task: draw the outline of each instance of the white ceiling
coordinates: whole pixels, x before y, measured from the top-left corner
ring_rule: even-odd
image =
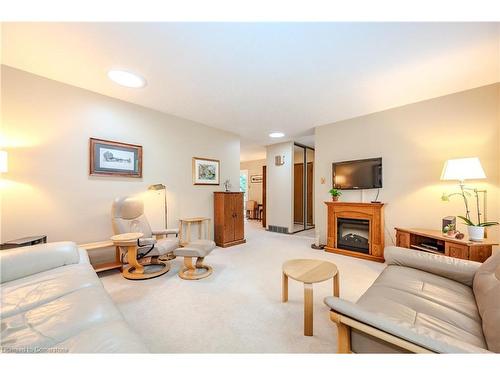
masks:
[[[263,158],[263,145],[284,140],[271,141],[267,136],[270,131],[284,131],[287,136],[285,140],[310,140],[313,127],[459,91],[499,81],[499,23],[135,23],[4,23],[2,34],[2,63],[36,74],[233,132],[242,136],[242,160]],[[111,68],[122,68],[136,72],[147,78],[148,86],[143,89],[129,89],[120,87],[108,80],[106,73]]]

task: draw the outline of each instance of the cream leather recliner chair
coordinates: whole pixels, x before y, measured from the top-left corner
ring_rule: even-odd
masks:
[[[124,277],[132,279],[141,279],[159,276],[167,272],[171,268],[167,261],[174,258],[173,251],[179,247],[178,233],[178,229],[172,229],[152,230],[148,221],[144,213],[144,205],[142,199],[131,197],[121,197],[115,199],[112,206],[112,222],[115,235],[129,233],[142,233],[144,236],[137,240],[137,256],[138,260],[135,261],[129,257],[129,267],[124,269]],[[150,272],[143,271],[143,267],[148,267],[155,268],[160,268],[160,271]],[[150,258],[149,262],[144,262],[140,259]],[[121,249],[126,253],[128,249]],[[175,237],[169,237],[169,235],[175,235]]]
[[[197,280],[209,276],[213,271],[211,267],[203,263],[205,258],[216,246],[215,242],[209,239],[200,239],[191,241],[185,247],[180,247],[178,237],[179,229],[152,230],[147,219],[144,214],[144,204],[139,198],[129,197],[115,198],[112,209],[113,228],[115,235],[129,233],[142,233],[143,237],[138,239],[136,248],[138,256],[128,257],[129,266],[123,270],[123,277],[131,279],[144,279],[159,276],[169,271],[170,265],[167,261],[179,256],[184,258],[183,265],[179,271],[179,277],[189,280]],[[151,267],[162,267],[159,271],[147,272],[143,268]],[[144,262],[139,260],[146,257],[150,257],[150,262]],[[167,236],[175,233],[175,238]],[[124,247],[123,251],[131,251]],[[193,265],[193,258],[197,259]]]

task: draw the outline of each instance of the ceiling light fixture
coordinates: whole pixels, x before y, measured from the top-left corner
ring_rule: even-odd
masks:
[[[269,134],[269,137],[274,138],[281,138],[285,136],[286,135],[282,132],[273,132]]]
[[[133,88],[141,88],[146,86],[146,80],[142,77],[136,74],[127,71],[121,70],[117,70],[113,69],[108,72],[108,77],[114,82],[122,86]]]

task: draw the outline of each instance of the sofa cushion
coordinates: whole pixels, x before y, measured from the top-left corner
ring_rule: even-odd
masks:
[[[75,352],[147,352],[147,349],[136,334],[128,327],[120,313],[105,290],[89,263],[80,263],[56,268],[2,284],[1,303],[1,324],[0,345],[7,350],[36,350],[45,349]]]
[[[473,284],[473,289],[480,316],[482,319],[482,326],[488,349],[494,352],[500,353],[500,263],[500,252],[497,252],[482,264],[476,273]]]
[[[21,313],[33,308],[47,303],[66,295],[74,292],[79,289],[95,286],[101,286],[101,283],[94,271],[88,264],[75,264],[50,270],[2,284],[1,303],[1,307],[0,317],[3,319],[12,315]]]
[[[486,345],[482,332],[481,321],[477,308],[474,296],[471,288],[458,282],[426,272],[412,268],[390,265],[383,272],[357,303],[365,310],[385,316],[406,326],[414,327],[423,334],[438,340],[448,341],[449,339],[463,341],[475,346],[485,349]]]

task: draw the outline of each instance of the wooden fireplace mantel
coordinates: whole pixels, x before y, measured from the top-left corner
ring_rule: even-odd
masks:
[[[375,261],[384,262],[384,216],[383,211],[384,207],[384,203],[367,203],[345,202],[334,201],[330,202],[325,202],[328,211],[327,226],[327,244],[324,251],[346,255]],[[337,242],[337,218],[361,219],[369,221],[369,253],[367,254],[350,250],[339,248]]]

